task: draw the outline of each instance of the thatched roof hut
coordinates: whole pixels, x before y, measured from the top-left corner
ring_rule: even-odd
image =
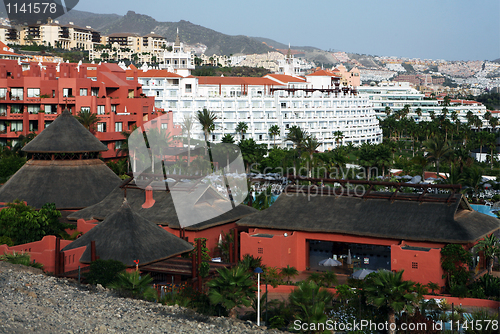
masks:
[[[55,203],[57,209],[80,209],[98,203],[116,187],[121,184],[121,179],[112,172],[98,157],[99,152],[107,150],[106,146],[102,143],[86,129],[66,110],[48,127],[22,149],[31,155],[31,159],[0,188],[0,202],[9,202],[17,199],[25,201],[31,206],[39,209],[46,203]]]
[[[199,188],[194,192],[185,191],[185,196],[184,205],[180,204],[184,200],[178,196],[175,205],[170,192],[167,192],[165,186],[161,187],[153,184],[153,198],[155,202],[153,206],[149,208],[144,208],[146,190],[133,187],[126,189],[126,197],[128,202],[133,210],[143,217],[157,224],[167,226],[174,229],[179,229],[181,226],[176,208],[185,211],[189,210],[192,219],[198,221],[199,223],[185,227],[186,230],[197,231],[235,221],[259,211],[255,209],[241,204],[232,209],[228,210],[228,201],[222,198],[208,186]],[[103,220],[119,208],[123,200],[124,194],[124,189],[117,187],[104,199],[100,202],[87,208],[83,209],[68,216],[69,220],[85,219],[88,220],[92,219]]]
[[[90,247],[91,241],[95,241],[96,253],[99,258],[105,260],[111,259],[120,261],[129,266],[135,266],[134,260],[140,260],[140,265],[144,265],[166,259],[191,251],[193,247],[191,244],[176,236],[166,231],[154,223],[144,218],[132,210],[129,204],[125,201],[117,211],[110,215],[103,221],[84,235],[67,246],[62,250],[64,251],[84,246],[87,247],[80,260],[83,264],[91,262],[91,251]]]
[[[282,194],[270,208],[244,218],[236,223],[240,226],[295,231],[335,233],[370,237],[445,243],[472,243],[493,232],[500,229],[500,221],[495,218],[479,213],[471,209],[462,194],[455,194],[448,202],[449,194],[426,195],[426,201],[418,201],[419,195],[405,194],[406,199],[387,200],[389,199],[325,195],[309,196],[305,194],[295,193],[293,194]]]

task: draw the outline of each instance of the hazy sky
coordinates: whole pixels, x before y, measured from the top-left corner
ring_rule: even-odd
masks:
[[[269,38],[285,44],[301,46],[314,46],[325,50],[329,49],[376,55],[455,60],[492,60],[500,58],[500,0],[494,0],[343,0],[315,0],[311,1],[285,0],[253,0],[249,1],[193,0],[81,0],[74,9],[102,13],[114,13],[122,15],[131,10],[137,13],[149,15],[159,21],[175,22],[185,20],[230,35],[243,35]]]

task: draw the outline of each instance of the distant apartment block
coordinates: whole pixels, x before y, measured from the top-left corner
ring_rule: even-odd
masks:
[[[386,108],[390,108],[392,114],[396,111],[403,109],[406,105],[410,105],[410,112],[407,117],[413,118],[416,122],[432,120],[433,115],[437,117],[442,114],[443,107],[443,99],[426,99],[424,94],[411,87],[409,82],[383,82],[377,85],[367,85],[358,87],[359,94],[368,98],[374,109],[377,117],[383,119],[387,117]],[[490,127],[488,122],[483,116],[487,110],[485,106],[480,103],[475,101],[457,100],[451,100],[450,106],[446,106],[447,112],[447,118],[454,123],[453,116],[456,112],[457,119],[463,123],[467,123],[467,113],[472,111],[473,115],[479,116],[483,123],[481,128],[486,128]]]
[[[49,19],[47,23],[40,23],[19,28],[7,26],[0,26],[0,41],[6,44],[25,45],[30,45],[35,43],[39,45],[58,47],[69,50],[76,48],[87,50],[92,50],[94,45],[100,43],[101,39],[100,33],[89,26],[85,27],[74,26],[73,21],[66,25],[62,25],[57,21]]]
[[[101,37],[100,45],[96,45],[93,49],[89,50],[89,57],[90,61],[113,61],[117,62],[127,60],[144,63],[159,62],[162,58],[163,53],[167,47],[167,39],[152,32],[143,36],[131,33],[116,33]]]

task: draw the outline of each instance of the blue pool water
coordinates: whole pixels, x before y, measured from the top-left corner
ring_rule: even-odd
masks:
[[[475,211],[489,215],[496,218],[497,216],[490,210],[491,208],[490,206],[482,205],[470,204],[470,205]]]

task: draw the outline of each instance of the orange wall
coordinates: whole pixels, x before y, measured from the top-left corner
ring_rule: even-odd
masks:
[[[210,256],[214,258],[214,253],[218,243],[220,234],[223,233],[227,234],[230,230],[236,227],[236,223],[229,223],[227,224],[221,225],[209,228],[199,231],[190,231],[186,230],[185,235],[188,239],[189,242],[193,243],[195,238],[206,238],[207,242],[206,246],[210,251]],[[180,229],[173,229],[167,226],[159,226],[176,236],[180,237]]]
[[[403,277],[404,280],[411,280],[418,283],[425,284],[432,282],[436,283],[442,287],[445,285],[445,279],[442,278],[444,272],[441,266],[441,257],[440,253],[441,249],[431,249],[428,251],[420,251],[403,249],[400,245],[391,245],[391,270],[396,271],[404,270]]]
[[[364,237],[331,233],[319,233],[265,229],[250,229],[248,233],[244,232],[240,233],[241,245],[241,255],[248,254],[262,258],[264,265],[280,268],[290,265],[301,271],[305,271],[308,265],[307,260],[308,250],[306,240],[315,240],[378,245],[391,247],[391,270],[405,270],[404,279],[426,284],[431,281],[444,286],[444,281],[442,277],[443,273],[440,262],[440,248],[445,245],[427,242],[410,242],[404,241],[404,244],[409,246],[435,248],[428,252],[401,250],[402,240]],[[254,234],[272,234],[273,238],[259,237],[253,237]],[[412,269],[412,262],[418,262],[418,269]],[[284,236],[286,232],[288,236]]]
[[[0,253],[11,253],[15,252],[19,253],[22,252],[29,253],[32,261],[35,261],[44,265],[44,271],[49,272],[55,272],[55,257],[56,237],[52,235],[44,237],[39,241],[16,246],[10,247],[5,246],[7,245],[0,245]],[[68,245],[72,241],[66,240],[61,240],[61,249]]]

